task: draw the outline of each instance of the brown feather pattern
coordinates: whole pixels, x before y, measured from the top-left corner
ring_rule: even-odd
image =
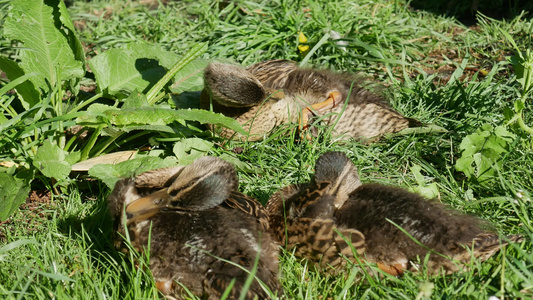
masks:
[[[335,126],[333,132],[334,136],[369,140],[387,133],[395,133],[405,128],[420,126],[420,122],[403,116],[392,108],[381,96],[369,90],[365,79],[348,74],[340,74],[324,70],[298,68],[295,62],[284,60],[272,60],[258,63],[245,69],[238,66],[216,63],[212,63],[206,68],[204,76],[205,87],[200,105],[207,110],[212,105],[214,110],[234,118],[250,132],[249,140],[259,140],[274,127],[287,123],[297,123],[308,108],[314,117],[320,117],[320,124],[327,126]],[[334,104],[316,110],[310,107],[327,101],[332,92],[337,92],[340,96]],[[236,133],[226,128],[219,133],[226,137],[231,137]],[[317,118],[311,118],[309,126],[313,125]],[[210,102],[210,94],[215,101]],[[245,138],[237,135],[241,139]]]
[[[266,299],[268,295],[257,280],[263,282],[269,290],[279,294],[280,288],[277,277],[278,267],[278,249],[269,231],[268,214],[258,201],[237,191],[236,176],[232,165],[219,159],[211,158],[202,158],[188,166],[172,169],[160,169],[141,174],[134,179],[129,178],[118,181],[108,199],[108,203],[119,233],[124,236],[124,226],[128,229],[132,246],[141,253],[150,245],[150,269],[159,290],[164,294],[182,299],[187,296],[180,284],[184,286],[195,295],[205,299],[219,299],[230,283],[236,280],[229,298],[238,298],[257,258],[259,261],[254,280],[246,294],[246,299]],[[201,197],[212,197],[213,193],[224,194],[228,195],[220,204],[211,206],[218,201]],[[127,252],[127,248],[123,239],[118,235],[116,245],[119,250]],[[139,206],[138,202],[150,199],[147,206]],[[128,212],[126,219],[121,218],[124,206]],[[232,263],[239,265],[249,271],[245,271]],[[195,199],[191,195],[199,197]]]
[[[429,200],[419,195],[400,188],[378,184],[360,184],[355,166],[345,155],[339,152],[328,152],[317,160],[314,179],[310,183],[294,185],[284,188],[272,196],[267,203],[271,226],[280,243],[294,250],[297,256],[307,259],[321,267],[330,265],[336,273],[346,262],[343,256],[355,263],[354,247],[362,262],[377,263],[382,270],[394,275],[399,275],[406,270],[416,272],[425,267],[429,274],[448,274],[465,269],[473,257],[482,261],[486,260],[508,243],[500,238],[498,234],[488,229],[488,224],[480,219],[452,209],[434,200]],[[511,235],[506,238],[512,242],[519,242],[523,239],[520,235]],[[351,236],[351,244],[339,239],[339,232],[346,237]],[[427,265],[421,265],[428,255]]]

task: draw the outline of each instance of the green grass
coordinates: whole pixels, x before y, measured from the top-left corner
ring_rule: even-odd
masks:
[[[280,134],[293,131],[294,127],[281,128],[264,142],[248,143],[211,139],[219,145],[211,150],[212,155],[232,154],[236,146],[245,150],[235,156],[261,172],[239,172],[240,190],[265,202],[271,194],[286,185],[309,180],[318,156],[327,151],[344,151],[356,165],[363,182],[375,182],[417,188],[436,183],[441,201],[467,213],[472,213],[490,221],[503,234],[523,233],[527,239],[523,244],[507,246],[504,251],[483,264],[475,263],[470,271],[443,277],[407,274],[400,278],[376,278],[361,276],[359,267],[349,268],[344,276],[331,277],[311,270],[288,253],[281,254],[280,278],[288,299],[430,299],[457,298],[486,299],[493,294],[501,298],[533,298],[533,259],[531,253],[533,233],[533,170],[533,139],[515,126],[506,127],[516,135],[501,158],[501,166],[488,182],[480,182],[456,170],[455,163],[461,156],[460,143],[484,124],[494,126],[507,125],[506,109],[512,109],[520,91],[513,69],[504,59],[514,51],[512,45],[500,31],[508,31],[522,50],[531,48],[531,20],[522,15],[503,21],[478,16],[477,27],[466,27],[451,17],[444,17],[421,11],[412,11],[404,1],[338,0],[324,4],[320,1],[240,1],[226,6],[210,1],[177,1],[153,10],[134,1],[72,1],[68,12],[79,27],[78,33],[89,57],[133,41],[145,40],[182,55],[196,42],[210,42],[204,58],[236,61],[245,65],[268,59],[308,60],[309,65],[343,71],[360,72],[383,84],[393,106],[405,115],[446,128],[448,133],[417,135],[396,135],[370,145],[357,142],[336,141],[327,137],[309,142],[295,142],[293,137]],[[107,214],[105,199],[110,190],[103,184],[93,182],[86,185],[86,177],[80,176],[79,180],[47,203],[38,202],[21,208],[6,223],[0,224],[0,297],[8,299],[150,299],[159,297],[146,269],[134,267],[131,258],[117,253],[112,246],[112,226]],[[333,30],[339,33],[346,45],[330,40],[316,48],[314,54],[306,58],[298,49],[298,31],[305,34],[311,49]],[[7,55],[15,53],[8,41],[0,35],[0,46]],[[164,156],[172,155],[172,142],[158,144]],[[425,182],[418,182],[410,168],[420,165]],[[530,106],[525,113],[525,124],[533,124]],[[7,11],[2,8],[0,23]]]

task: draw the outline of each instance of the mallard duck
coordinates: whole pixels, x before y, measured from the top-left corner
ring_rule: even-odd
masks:
[[[359,260],[369,263],[376,263],[381,270],[393,275],[400,275],[406,271],[416,272],[426,269],[428,274],[448,274],[464,269],[473,257],[482,261],[486,260],[510,241],[517,242],[522,240],[521,235],[511,235],[502,240],[495,232],[485,229],[488,225],[478,218],[461,213],[437,202],[399,188],[380,184],[361,184],[355,166],[342,152],[329,152],[321,156],[316,162],[314,179],[309,183],[289,186],[271,196],[267,204],[271,225],[281,244],[295,250],[296,255],[310,260],[321,268],[332,267],[335,272],[346,263],[346,257],[356,263],[355,251]]]
[[[245,69],[234,65],[218,63],[210,63],[205,70],[204,77],[205,88],[201,98],[201,108],[212,109],[234,118],[250,133],[248,140],[254,141],[262,139],[264,135],[278,125],[289,123],[299,123],[299,130],[306,130],[318,120],[325,126],[334,126],[333,135],[368,140],[381,136],[386,133],[394,133],[406,128],[420,126],[420,122],[403,116],[388,105],[381,97],[364,86],[364,81],[352,75],[335,73],[325,70],[298,68],[295,62],[284,60],[272,60],[255,64]],[[232,137],[236,132],[223,128],[220,134],[225,137]],[[315,128],[304,135],[307,139],[317,134]],[[247,137],[236,135],[241,140]]]
[[[230,294],[231,299],[238,297],[249,276],[256,276],[246,294],[246,299],[265,299],[269,295],[258,281],[260,281],[274,293],[279,292],[279,283],[277,279],[278,265],[278,247],[271,235],[266,211],[259,202],[237,191],[238,182],[235,171],[232,165],[220,159],[212,157],[205,157],[197,160],[190,165],[156,170],[141,174],[134,179],[130,178],[118,181],[108,199],[110,212],[119,225],[118,231],[124,236],[126,227],[133,247],[142,254],[150,244],[150,269],[156,283],[156,287],[165,295],[181,298],[187,295],[181,286],[186,288],[195,295],[207,299],[219,299],[226,289],[234,284]],[[116,244],[120,251],[127,251],[123,238],[119,237]]]

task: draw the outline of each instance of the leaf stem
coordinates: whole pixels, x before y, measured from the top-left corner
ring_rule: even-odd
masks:
[[[516,115],[517,117],[516,121],[522,130],[523,130],[527,133],[531,135],[533,135],[533,128],[532,128],[525,124],[524,119],[523,121],[523,116],[522,112],[521,112]]]
[[[76,112],[81,109],[90,104],[104,95],[102,94],[104,93],[100,92],[92,97],[86,101],[84,101],[81,103],[70,112]]]
[[[198,43],[191,48],[180,61],[179,61],[150,89],[146,95],[149,105],[155,104],[160,97],[156,97],[161,90],[176,74],[178,72],[189,63],[205,52],[207,49],[207,43]]]

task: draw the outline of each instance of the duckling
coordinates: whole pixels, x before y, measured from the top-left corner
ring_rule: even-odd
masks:
[[[265,134],[277,126],[288,123],[299,123],[299,130],[306,130],[318,120],[325,126],[334,126],[333,135],[370,141],[387,133],[393,133],[409,127],[422,126],[417,120],[405,117],[393,109],[378,95],[365,88],[362,79],[348,74],[339,74],[324,70],[298,68],[295,62],[284,60],[273,60],[258,63],[245,69],[230,64],[212,63],[205,69],[204,77],[205,87],[201,99],[201,107],[219,112],[236,119],[251,134],[247,139],[253,141],[261,140]],[[231,137],[237,133],[223,128],[220,134],[225,137]],[[305,137],[317,136],[316,128]],[[241,141],[247,137],[236,135]],[[210,102],[210,94],[214,100]]]
[[[475,217],[463,214],[437,202],[399,188],[375,183],[361,184],[355,167],[346,155],[340,152],[329,152],[322,155],[316,162],[314,179],[309,183],[289,186],[274,194],[267,203],[267,209],[270,215],[271,225],[280,242],[290,249],[295,248],[296,255],[309,260],[320,267],[332,267],[335,272],[347,261],[344,257],[356,263],[355,251],[360,261],[377,264],[380,269],[392,275],[402,275],[405,271],[418,272],[425,268],[428,274],[449,274],[465,269],[473,256],[483,262],[509,242],[522,242],[522,235],[510,235],[503,240],[493,231],[486,229],[487,223]]]
[[[270,232],[267,212],[256,200],[237,191],[238,181],[235,170],[232,165],[220,159],[212,157],[205,157],[197,160],[190,165],[156,170],[141,174],[134,179],[129,178],[118,181],[108,199],[108,204],[112,215],[119,225],[118,231],[124,235],[126,227],[133,247],[141,253],[147,250],[149,244],[150,269],[159,290],[162,294],[182,299],[187,295],[183,288],[187,288],[191,293],[203,299],[219,299],[226,289],[234,284],[230,294],[231,299],[238,298],[249,276],[255,277],[246,294],[246,299],[266,299],[269,294],[264,288],[262,284],[274,293],[281,291],[277,277],[278,269],[278,248]],[[123,239],[119,238],[116,244],[120,251],[126,251]]]

